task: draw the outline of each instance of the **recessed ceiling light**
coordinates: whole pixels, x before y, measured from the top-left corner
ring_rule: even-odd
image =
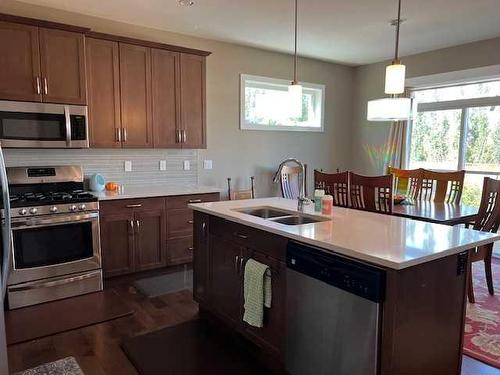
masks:
[[[194,5],[194,1],[190,0],[178,0],[178,3],[182,6],[184,6],[189,7]]]

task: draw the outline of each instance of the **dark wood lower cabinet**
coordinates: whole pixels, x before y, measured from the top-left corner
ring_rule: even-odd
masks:
[[[152,269],[164,266],[166,263],[166,245],[165,234],[166,228],[165,213],[162,207],[158,209],[145,211],[140,211],[135,214],[135,226],[136,233],[135,237],[136,259],[136,271]]]

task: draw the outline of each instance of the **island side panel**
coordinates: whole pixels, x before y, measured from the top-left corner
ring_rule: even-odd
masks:
[[[459,375],[461,370],[463,332],[465,320],[467,268],[467,252],[451,256],[398,271],[387,269],[387,284],[383,315],[381,345],[381,374],[430,375]]]

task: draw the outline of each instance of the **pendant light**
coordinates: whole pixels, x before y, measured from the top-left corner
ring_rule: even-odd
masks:
[[[385,93],[391,95],[391,97],[382,99],[372,100],[368,102],[367,119],[370,121],[403,121],[409,119],[411,112],[411,98],[399,97],[396,96],[405,92],[405,81],[406,67],[401,62],[399,58],[399,46],[400,26],[402,22],[401,17],[401,0],[398,0],[398,15],[396,20],[391,21],[391,25],[396,27],[395,54],[391,64],[386,67],[385,88]]]
[[[297,79],[297,45],[298,23],[298,0],[295,0],[295,4],[294,43],[294,73],[293,80],[288,87],[289,101],[290,108],[289,115],[294,118],[301,117],[302,115],[302,85],[300,85]]]

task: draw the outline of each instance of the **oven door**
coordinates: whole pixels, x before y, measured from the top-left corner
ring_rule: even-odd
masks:
[[[34,218],[22,218],[14,219],[12,223],[12,259],[8,285],[13,285],[24,282],[59,276],[101,268],[101,262],[99,228],[99,216],[97,212],[81,214],[64,214]]]

